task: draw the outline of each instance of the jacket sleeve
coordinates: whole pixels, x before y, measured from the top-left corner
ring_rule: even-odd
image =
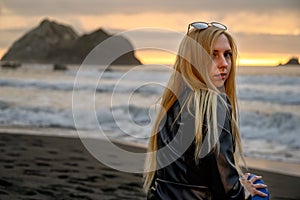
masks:
[[[239,174],[235,166],[234,154],[235,148],[235,142],[232,134],[231,127],[231,112],[230,108],[221,106],[220,108],[218,105],[218,123],[220,135],[219,136],[219,151],[217,150],[214,151],[211,156],[211,187],[213,199],[224,199],[224,195],[230,200],[244,200],[245,196],[244,189],[239,180]],[[222,122],[220,126],[219,122]]]

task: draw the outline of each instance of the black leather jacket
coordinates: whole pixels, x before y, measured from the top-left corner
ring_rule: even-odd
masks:
[[[194,158],[195,147],[194,132],[194,127],[195,119],[188,113],[186,107],[178,117],[181,107],[178,99],[169,110],[164,120],[161,124],[158,134],[158,138],[157,169],[154,181],[148,192],[147,199],[151,200],[158,199],[169,200],[184,199],[191,200],[198,199],[206,200],[211,199],[215,200],[219,199],[238,200],[245,199],[244,189],[239,180],[239,175],[235,167],[233,154],[235,150],[235,142],[231,132],[231,109],[228,98],[224,97],[228,104],[228,108],[223,119],[224,125],[220,130],[219,143],[219,154],[216,148],[204,150],[203,156],[196,162]],[[218,99],[218,119],[223,116],[225,107]]]

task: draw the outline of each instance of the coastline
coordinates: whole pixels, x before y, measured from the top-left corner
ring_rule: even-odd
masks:
[[[41,131],[49,131],[49,129],[37,129],[33,131],[27,130],[7,128],[0,128],[0,135],[1,166],[0,175],[0,199],[7,199],[27,198],[34,199],[100,199],[145,199],[145,194],[142,190],[142,175],[137,173],[130,173],[118,171],[107,166],[95,159],[85,148],[81,141],[75,134],[71,137],[62,134],[59,136],[42,135]],[[278,162],[274,161],[246,158],[250,172],[261,175],[268,186],[272,199],[300,199],[300,194],[298,187],[300,181],[299,164]],[[146,152],[145,146],[133,143],[113,141],[118,146],[130,152]],[[143,165],[140,160],[129,160],[134,165]],[[122,165],[122,160],[119,160],[118,164]],[[99,140],[99,144],[104,144],[103,141]]]

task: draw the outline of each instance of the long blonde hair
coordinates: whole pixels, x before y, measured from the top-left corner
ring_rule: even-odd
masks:
[[[189,109],[190,104],[194,105],[195,129],[195,161],[199,156],[202,144],[203,132],[202,134],[205,117],[206,117],[208,127],[206,137],[211,137],[217,140],[217,106],[217,97],[220,93],[218,89],[214,86],[209,77],[209,67],[212,63],[211,56],[213,52],[213,46],[217,38],[222,34],[226,36],[232,49],[231,71],[228,78],[225,83],[225,91],[228,97],[232,107],[232,121],[231,119],[232,132],[238,148],[235,152],[236,166],[240,173],[238,163],[238,159],[242,154],[242,150],[239,131],[237,125],[237,118],[238,112],[236,96],[236,85],[235,80],[236,66],[237,50],[235,42],[230,34],[224,30],[214,27],[210,27],[203,30],[193,29],[184,37],[180,45],[174,66],[174,70],[164,91],[161,97],[161,108],[158,110],[157,117],[153,126],[151,137],[149,138],[148,152],[145,163],[144,184],[144,189],[149,189],[155,176],[155,172],[157,167],[156,158],[156,151],[158,150],[157,139],[158,127],[166,113],[178,98],[178,94],[181,94],[187,85],[190,89],[190,93],[185,103]],[[215,140],[213,144],[219,144]]]

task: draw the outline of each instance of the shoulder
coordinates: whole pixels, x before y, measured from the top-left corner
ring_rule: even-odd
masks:
[[[223,118],[229,118],[230,120],[231,116],[232,110],[232,105],[231,107],[230,101],[226,94],[222,93],[217,95],[217,109],[218,121],[220,117]]]

